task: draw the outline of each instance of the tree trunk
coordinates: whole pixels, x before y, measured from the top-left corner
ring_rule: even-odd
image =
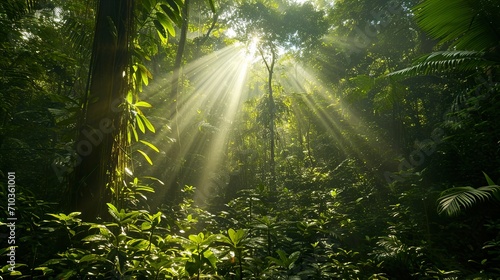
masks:
[[[82,115],[78,130],[79,134],[76,143],[77,160],[74,175],[74,180],[72,196],[72,206],[74,210],[82,212],[82,219],[92,221],[99,217],[107,216],[106,202],[110,202],[111,197],[108,185],[115,181],[116,169],[126,148],[120,145],[123,138],[124,125],[123,110],[119,105],[123,102],[128,90],[127,76],[130,54],[129,46],[133,23],[133,0],[101,0],[98,4],[98,8],[94,39],[92,58],[87,95],[83,105]]]
[[[186,43],[188,26],[189,24],[189,10],[190,0],[185,0],[182,10],[182,21],[181,32],[177,52],[173,72],[172,78],[171,97],[172,100],[175,100],[175,102],[178,102],[177,97],[179,85],[180,71],[182,63],[182,59]]]
[[[269,189],[271,193],[276,192],[276,181],[275,158],[275,132],[274,128],[275,124],[275,104],[274,100],[272,83],[274,68],[276,60],[276,54],[274,48],[272,44],[270,44],[270,62],[267,61],[265,57],[264,52],[259,47],[259,51],[268,71],[268,85],[269,103],[268,107],[270,119],[269,121],[270,141],[270,185]]]
[[[269,103],[269,110],[270,118],[269,122],[270,138],[270,174],[271,178],[270,187],[270,191],[273,192],[276,190],[276,186],[275,153],[275,132],[274,128],[275,120],[275,105],[273,93],[272,83],[274,63],[275,62],[274,55],[273,51],[271,66],[269,70],[268,77],[268,81]]]

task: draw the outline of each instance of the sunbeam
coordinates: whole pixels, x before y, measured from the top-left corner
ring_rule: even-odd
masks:
[[[383,135],[368,126],[367,121],[360,118],[343,100],[341,92],[328,92],[327,87],[314,74],[292,59],[292,60],[285,69],[286,74],[282,76],[280,83],[291,91],[298,93],[301,100],[314,114],[329,136],[335,141],[339,148],[346,157],[350,157],[354,156],[362,160],[368,169],[378,168],[381,164],[384,158],[394,158],[396,155]],[[328,106],[323,106],[327,102]]]
[[[177,184],[181,181],[189,183],[198,189],[195,199],[198,204],[203,204],[213,188],[217,185],[214,180],[215,171],[220,169],[231,125],[234,120],[241,102],[246,98],[247,92],[245,88],[249,65],[248,54],[241,46],[230,46],[211,54],[203,57],[183,67],[183,80],[188,82],[179,93],[174,106],[170,106],[168,101],[154,109],[154,115],[168,116],[171,129],[158,132],[153,142],[161,148],[162,154],[151,157],[155,163],[153,172],[163,174],[162,179],[168,187],[184,187]],[[154,86],[148,97],[152,99],[165,94],[169,89],[170,75],[159,80],[167,82]],[[162,197],[168,193],[168,189],[157,190],[157,196]],[[175,143],[161,143],[162,139],[175,139]],[[189,171],[196,170],[196,177]],[[186,160],[194,156],[195,160]],[[190,161],[190,166],[186,165]]]
[[[259,59],[256,54],[258,38],[254,38],[248,45],[238,44],[227,47],[190,63],[183,68],[182,75],[184,83],[174,102],[166,102],[154,109],[153,115],[168,121],[170,129],[160,130],[152,141],[156,145],[162,148],[162,154],[151,157],[155,163],[153,173],[162,175],[162,179],[168,188],[157,190],[159,201],[168,194],[171,187],[182,188],[184,183],[195,186],[198,190],[195,194],[195,202],[202,206],[216,189],[226,186],[226,179],[217,177],[221,170],[228,167],[224,164],[227,157],[226,151],[230,132],[242,103],[249,98],[248,79],[250,68],[256,66]],[[326,133],[336,144],[343,157],[355,157],[361,159],[368,169],[376,168],[384,157],[388,157],[391,151],[383,136],[371,128],[352,110],[342,101],[342,94],[322,83],[318,77],[288,56],[282,63],[281,74],[277,75],[276,82],[283,87],[285,93],[296,93],[301,102],[306,105],[323,128]],[[159,83],[152,86],[147,98],[156,99],[170,90],[171,75],[159,78]],[[299,119],[303,113],[294,112]]]

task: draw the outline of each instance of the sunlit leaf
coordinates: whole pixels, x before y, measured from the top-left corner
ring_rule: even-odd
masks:
[[[160,38],[165,40],[167,37],[167,32],[164,26],[159,21],[155,19],[153,22],[159,35],[160,35]]]
[[[155,129],[151,122],[149,120],[146,116],[141,114],[142,115],[138,115],[142,120],[148,129],[150,131],[154,133],[155,133]]]
[[[94,235],[90,235],[82,239],[82,241],[90,242],[103,241],[107,241],[108,239],[108,238],[100,234],[96,234]]]
[[[172,22],[165,14],[161,12],[157,12],[156,15],[156,17],[163,27],[167,30],[170,35],[175,36],[175,30],[172,24]]]
[[[140,142],[154,150],[154,151],[159,152],[159,150],[156,146],[149,142],[142,140],[140,140]]]
[[[181,12],[180,7],[182,7],[184,5],[183,0],[168,0],[167,3],[173,10],[175,14],[181,15]]]
[[[136,116],[136,122],[139,128],[142,133],[145,133],[145,128],[144,124],[141,119],[141,117],[138,113]]]
[[[155,192],[154,188],[147,186],[139,186],[134,189],[136,192],[140,192],[140,191],[153,193]]]
[[[142,82],[147,86],[149,83],[149,77],[148,72],[149,72],[144,65],[140,64],[138,64],[138,67],[140,74]],[[137,102],[135,105],[137,106]]]
[[[144,152],[141,150],[137,150],[137,152],[138,152],[143,155],[143,156],[150,165],[153,165],[153,163],[149,156]]]
[[[133,128],[131,129],[134,136],[135,141],[138,142],[139,140],[137,131],[135,127],[131,127]]]
[[[150,179],[156,181],[162,185],[166,184],[165,183],[157,178],[149,176],[144,176],[144,178]]]
[[[140,101],[136,103],[135,102],[134,106],[139,107],[146,107],[148,108],[153,106],[147,102],[143,101]]]
[[[119,220],[118,215],[119,217],[119,212],[117,208],[112,204],[111,203],[107,203],[108,208],[108,212],[112,215],[111,216],[117,220]]]
[[[133,103],[133,95],[132,91],[130,91],[127,93],[126,100],[129,104],[131,104]]]
[[[182,24],[181,23],[181,19],[180,15],[175,13],[169,5],[163,4],[159,6],[161,7],[161,8],[169,18],[173,21],[178,25]]]

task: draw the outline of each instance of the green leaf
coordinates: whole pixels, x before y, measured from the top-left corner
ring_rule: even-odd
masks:
[[[213,252],[209,250],[208,250],[204,252],[203,251],[203,255],[205,262],[213,268],[216,269],[217,267],[216,268],[217,259]]]
[[[134,106],[139,107],[144,107],[149,108],[153,106],[149,103],[144,101],[140,101],[136,103],[135,102]]]
[[[155,19],[153,22],[159,35],[162,40],[162,43],[165,43],[167,36],[167,32],[165,27],[159,21]]]
[[[119,212],[117,208],[112,204],[111,203],[107,203],[108,208],[108,212],[112,215],[111,216],[117,220],[119,220]]]
[[[81,262],[90,262],[103,260],[103,258],[98,255],[94,254],[88,254],[84,256],[79,260],[81,264]]]
[[[147,186],[139,186],[135,188],[135,191],[140,192],[146,192],[155,193],[155,192],[154,188]]]
[[[127,94],[126,99],[127,103],[132,104],[133,104],[133,95],[132,91],[129,91]]]
[[[493,181],[487,174],[483,172],[483,173],[488,184],[488,185],[493,186],[491,185],[496,185]]]
[[[284,250],[278,249],[277,252],[279,256],[281,261],[283,261],[283,265],[284,263],[287,259],[288,259],[286,255],[286,252],[282,251]]]
[[[96,234],[94,235],[90,235],[82,239],[82,241],[89,242],[103,241],[107,241],[108,239],[108,238],[100,234]]]
[[[158,224],[161,222],[161,218],[163,214],[162,212],[158,212],[154,215],[153,216],[151,220]]]
[[[132,130],[134,137],[135,141],[138,142],[139,140],[137,131],[135,127],[133,127]]]
[[[148,129],[149,130],[154,133],[155,133],[155,129],[151,122],[149,120],[145,115],[141,114],[137,115],[140,117]]]
[[[153,163],[149,156],[144,152],[141,150],[137,150],[137,152],[138,152],[143,155],[143,156],[150,165],[153,165]]]
[[[141,116],[142,115],[138,114],[136,116],[136,122],[139,128],[142,133],[145,133],[145,127],[143,121],[141,120]]]
[[[129,246],[136,250],[141,250],[145,249],[150,245],[149,241],[148,241],[144,239],[133,239],[127,242],[128,247]]]
[[[152,224],[149,222],[143,222],[141,225],[141,230],[146,231],[144,230],[148,230],[152,228]]]
[[[239,246],[242,241],[246,236],[246,231],[243,229],[238,229],[236,232],[234,229],[230,228],[229,230],[228,228],[228,235],[232,245],[236,248],[236,247],[240,247]]]
[[[161,7],[161,8],[169,18],[173,21],[179,26],[181,25],[181,19],[180,15],[175,13],[171,8],[170,6],[163,4],[159,6]]]
[[[189,235],[189,239],[194,242],[198,244],[201,244],[203,242],[204,238],[204,234],[200,232],[198,235]]]
[[[464,71],[474,70],[478,68],[498,65],[500,61],[491,60],[486,58],[486,53],[478,51],[440,51],[424,55],[415,61],[413,66],[390,73],[386,76],[393,76],[397,77],[402,76],[408,76],[427,75],[436,73]]]
[[[267,257],[270,261],[270,262],[282,267],[284,267],[285,266],[281,259],[274,258],[274,257],[269,256]]]
[[[291,254],[290,255],[288,258],[290,262],[288,268],[288,269],[292,269],[295,264],[295,263],[298,259],[300,256],[300,252],[298,251],[296,251]]]
[[[165,183],[157,178],[149,176],[145,176],[142,178],[145,178],[153,180],[161,184],[161,185],[165,185]]]
[[[159,152],[159,150],[156,146],[149,142],[142,140],[140,140],[140,142],[154,150],[154,151]]]
[[[45,275],[49,274],[53,272],[53,269],[46,267],[36,267],[34,270],[42,271],[43,275]]]
[[[460,50],[483,50],[492,48],[498,45],[498,37],[499,27],[498,17],[490,16],[500,14],[500,6],[494,1],[481,1],[459,0],[450,1],[434,0],[425,0],[413,8],[415,14],[415,18],[419,26],[433,37],[440,40],[440,44],[451,43],[451,47],[455,47]]]
[[[151,74],[144,65],[140,64],[137,65],[139,70],[142,82],[147,86],[149,82],[149,77],[152,77]],[[136,102],[135,106],[138,106]],[[140,103],[139,101],[138,103]]]
[[[167,15],[161,12],[157,12],[156,15],[156,17],[161,24],[168,32],[171,36],[175,36],[175,30],[170,19],[169,19]]]
[[[493,185],[491,186],[487,186],[481,187],[476,189],[469,186],[467,187],[457,187],[446,190],[442,192],[440,197],[438,200],[438,213],[445,213],[450,216],[458,215],[463,209],[469,208],[475,205],[479,202],[486,201],[492,198],[496,198],[496,193],[500,191],[500,186]]]
[[[175,14],[179,15],[179,18],[181,15],[181,11],[180,7],[182,7],[184,5],[183,0],[168,0],[167,3],[173,10]]]

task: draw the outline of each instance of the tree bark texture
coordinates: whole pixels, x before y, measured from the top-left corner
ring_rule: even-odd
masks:
[[[121,146],[120,133],[124,131],[124,111],[121,106],[128,90],[127,72],[130,58],[130,41],[133,23],[133,0],[101,0],[98,4],[97,18],[96,23],[87,97],[84,101],[81,122],[79,126],[79,135],[76,142],[77,159],[75,168],[72,198],[72,205],[75,211],[81,211],[83,220],[94,220],[98,217],[106,217],[106,202],[110,201],[110,192],[108,184],[113,181],[120,158],[120,154],[126,149]]]

